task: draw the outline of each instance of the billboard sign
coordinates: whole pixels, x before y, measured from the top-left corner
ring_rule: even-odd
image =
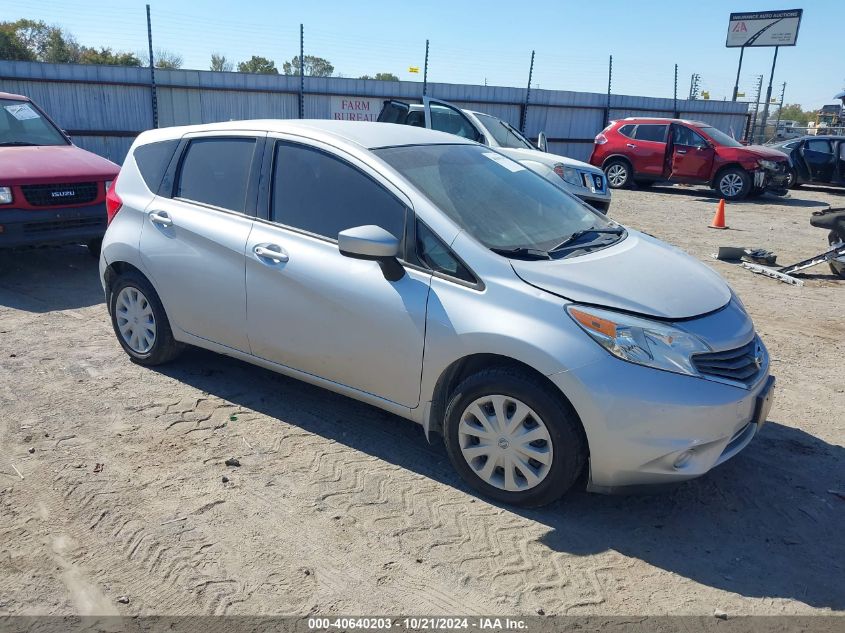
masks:
[[[726,47],[754,47],[795,46],[797,39],[803,9],[762,12],[731,13],[726,43]]]

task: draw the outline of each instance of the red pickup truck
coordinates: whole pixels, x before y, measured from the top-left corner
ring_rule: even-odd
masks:
[[[86,243],[93,254],[98,255],[101,241],[106,228],[106,192],[120,168],[110,161],[75,146],[64,132],[33,102],[24,96],[0,92],[0,248],[57,243]]]
[[[769,191],[778,195],[786,195],[790,168],[788,157],[782,152],[763,146],[745,146],[728,135],[704,122],[675,119],[630,117],[613,122],[596,136],[590,164],[604,169],[610,188],[622,188],[633,184],[645,188],[658,181],[708,185],[714,189],[720,197],[730,200],[737,200]]]

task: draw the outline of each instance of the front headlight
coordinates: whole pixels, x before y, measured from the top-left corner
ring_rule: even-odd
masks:
[[[770,160],[758,160],[758,164],[761,168],[769,170],[777,170],[777,162]]]
[[[10,204],[12,201],[12,191],[10,187],[0,187],[0,204]]]
[[[576,323],[599,344],[616,357],[634,363],[681,374],[699,375],[691,360],[691,355],[713,351],[706,343],[696,336],[665,323],[627,315],[613,311],[577,305],[568,305],[566,310]]]
[[[581,176],[577,170],[571,167],[560,164],[555,164],[554,169],[555,173],[568,183],[575,186],[584,186]]]

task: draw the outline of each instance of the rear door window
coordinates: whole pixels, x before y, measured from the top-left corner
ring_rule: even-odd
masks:
[[[246,197],[256,143],[255,138],[199,138],[191,141],[183,157],[176,193],[176,197],[243,213],[246,206]]]
[[[287,142],[278,142],[275,154],[271,214],[272,221],[334,240],[342,230],[364,225],[377,225],[403,241],[405,232],[406,206],[392,194],[364,173],[350,164],[319,149]]]
[[[807,141],[806,146],[806,150],[826,154],[831,154],[833,153],[830,141],[822,139],[813,139]]]
[[[667,125],[653,124],[639,124],[637,127],[634,138],[637,140],[659,142],[665,142],[666,136]]]

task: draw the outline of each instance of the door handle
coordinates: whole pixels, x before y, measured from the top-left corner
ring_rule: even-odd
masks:
[[[637,146],[635,144],[627,143],[627,147],[630,148],[635,149]]]
[[[687,150],[683,150],[679,149],[675,151],[679,154],[687,154]]]
[[[284,263],[289,260],[289,256],[286,251],[276,244],[259,244],[254,247],[253,251],[258,258],[271,260],[275,263]]]
[[[153,211],[149,213],[150,221],[155,224],[159,225],[165,228],[173,226],[173,222],[167,213],[163,211]]]

